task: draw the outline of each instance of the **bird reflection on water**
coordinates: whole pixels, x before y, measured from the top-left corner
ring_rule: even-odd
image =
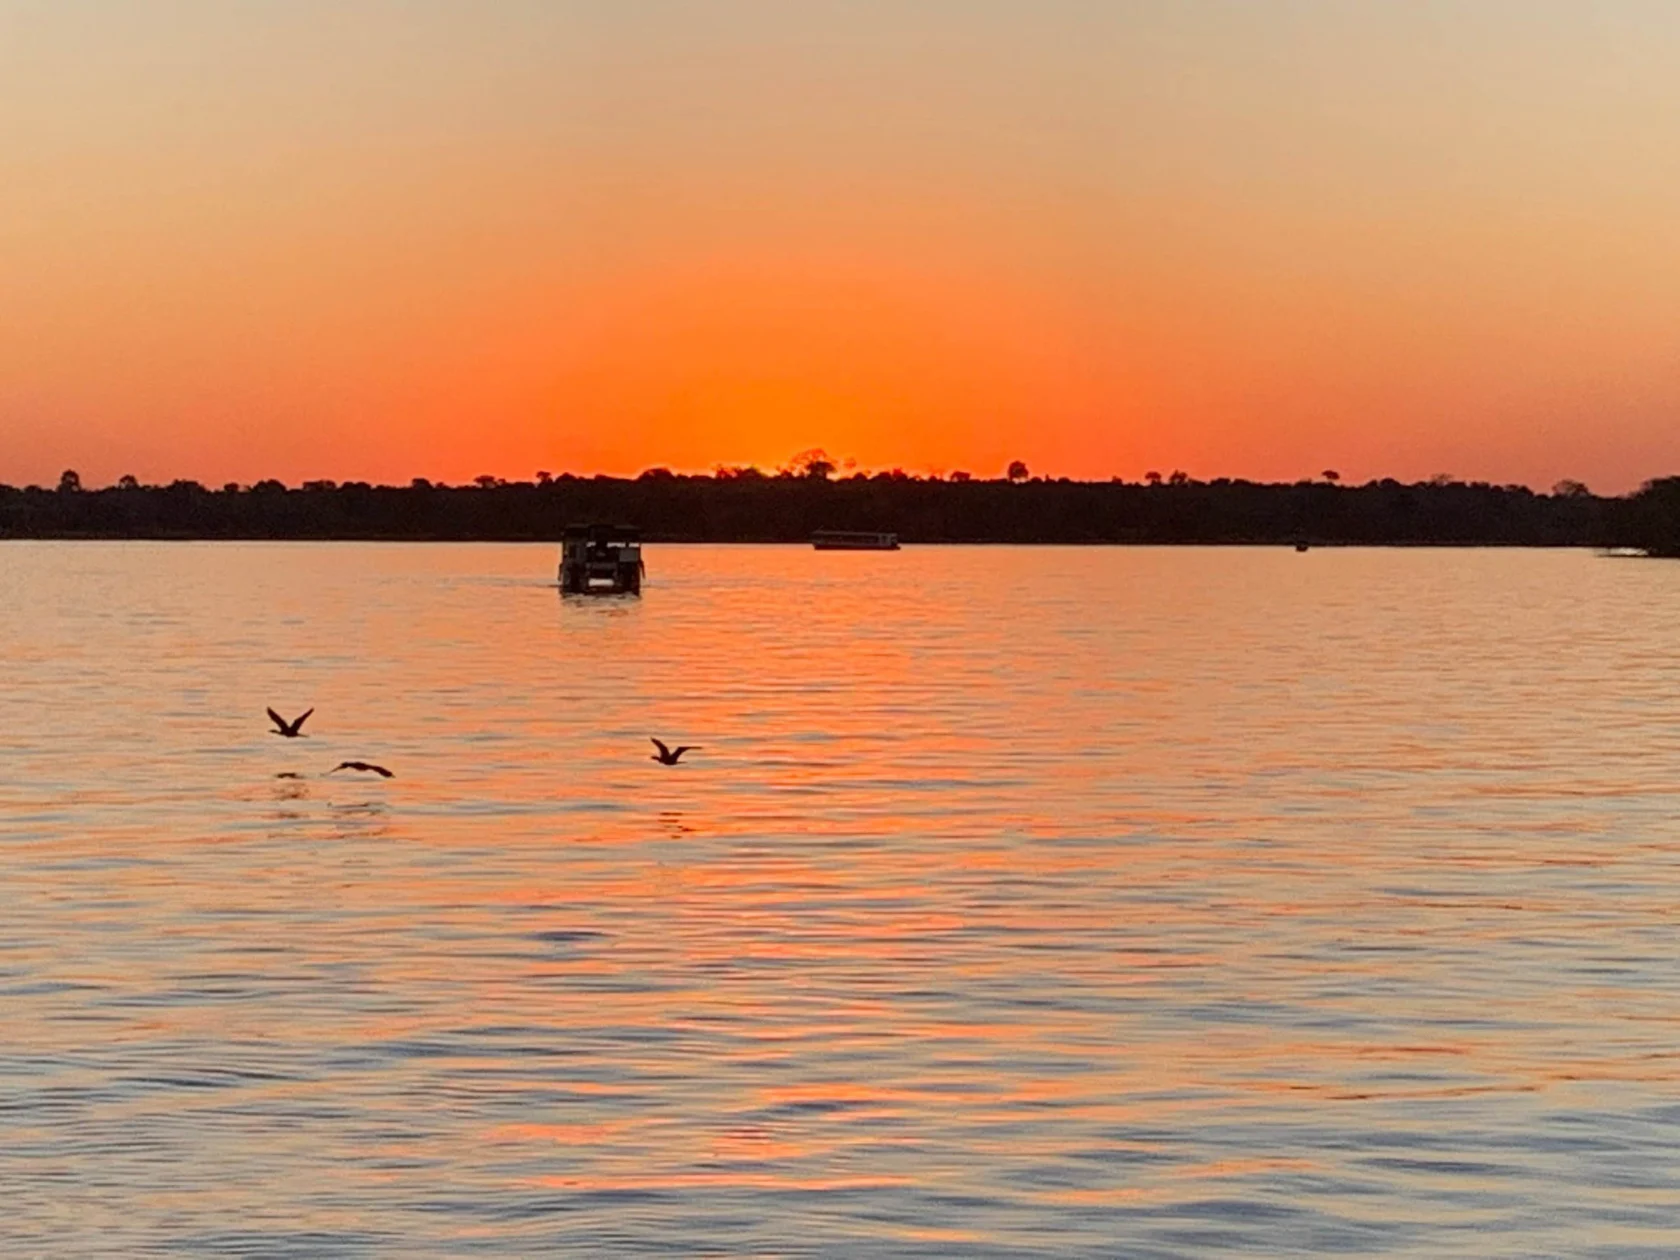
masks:
[[[310,788],[307,782],[295,775],[277,775],[273,798],[280,801],[302,801],[310,798]]]
[[[549,547],[334,547],[89,545],[8,552],[0,619],[11,668],[0,702],[0,980],[8,1026],[0,1057],[0,1244],[21,1254],[747,1254],[921,1256],[1660,1254],[1671,1249],[1675,1201],[1672,911],[1680,891],[1670,785],[1680,746],[1666,703],[1677,588],[1661,566],[1606,565],[1573,553],[1213,551],[943,550],[818,558],[803,549],[665,548],[636,610],[554,609],[517,578],[549,563]],[[300,693],[370,733],[399,780],[272,779],[274,744],[206,698]],[[644,730],[699,733],[731,758],[649,771]]]

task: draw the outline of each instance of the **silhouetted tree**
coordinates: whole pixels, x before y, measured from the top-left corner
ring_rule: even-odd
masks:
[[[116,485],[117,490],[130,491],[140,489],[140,484],[137,478],[132,474],[125,474],[118,478]]]
[[[1667,477],[1646,482],[1630,502],[1632,520],[1625,541],[1630,545],[1642,547],[1659,556],[1680,557],[1680,477]]]
[[[1189,484],[1190,478],[1187,472],[1183,470],[1174,470],[1167,479],[1170,486],[1181,487]]]
[[[496,488],[504,483],[501,479],[489,474],[482,474],[473,479],[474,483],[479,489],[488,491]]]
[[[1563,479],[1552,485],[1551,492],[1554,496],[1566,498],[1575,498],[1590,497],[1591,491],[1585,483],[1572,479]]]
[[[535,475],[538,486],[548,487],[552,482],[553,478],[551,473],[546,470],[538,470]]]
[[[1334,484],[1340,481],[1340,472],[1334,469],[1327,469],[1322,472],[1322,476],[1325,481]]]
[[[949,478],[950,482],[965,483],[972,480],[972,474],[967,471],[961,470],[955,470],[950,473]]]
[[[1007,466],[1006,476],[1008,480],[1016,483],[1024,481],[1029,477],[1029,470],[1024,461],[1014,460]]]
[[[823,448],[812,448],[794,455],[785,471],[792,476],[824,481],[828,480],[837,469],[837,465]]]
[[[1146,483],[1151,486],[1161,486],[1163,479],[1162,475],[1159,471],[1151,470],[1145,473],[1144,478]]]
[[[66,469],[62,473],[58,483],[58,492],[62,494],[76,493],[81,491],[82,485],[79,474],[74,469]]]

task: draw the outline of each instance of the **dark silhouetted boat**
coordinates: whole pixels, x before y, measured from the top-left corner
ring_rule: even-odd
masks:
[[[861,550],[884,551],[898,550],[900,546],[896,533],[883,532],[827,530],[818,530],[813,533],[811,539],[813,547],[818,550]]]
[[[559,571],[559,585],[564,594],[639,594],[644,571],[639,531],[632,526],[593,525],[570,525],[564,530]]]

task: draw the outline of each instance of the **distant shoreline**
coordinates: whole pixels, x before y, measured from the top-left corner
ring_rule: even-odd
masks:
[[[532,484],[494,481],[458,488],[419,482],[403,488],[317,481],[295,489],[273,482],[212,490],[191,482],[84,489],[69,478],[59,489],[0,487],[0,539],[208,541],[556,542],[568,523],[601,521],[636,525],[651,543],[805,543],[816,529],[891,530],[906,544],[1449,546],[1639,548],[1660,555],[1680,555],[1680,478],[1661,479],[1626,497],[1597,496],[1570,482],[1545,495],[1523,487],[1438,480],[1408,484],[1386,479],[1352,487],[1327,481],[1260,483],[1226,479],[1156,484],[1054,480],[939,480],[890,475],[838,479],[747,475],[692,477],[657,472],[634,479],[563,476]]]
[[[452,537],[420,536],[278,536],[131,534],[66,534],[0,535],[0,546],[9,543],[117,543],[394,545],[422,547],[444,545],[497,545],[560,546],[560,537],[494,536]],[[1143,548],[1172,549],[1301,549],[1294,540],[1272,541],[1041,541],[944,539],[904,542],[899,550],[933,548],[978,549],[1012,548],[1056,548],[1076,550]],[[1592,552],[1627,558],[1668,558],[1650,550],[1585,543],[1544,543],[1473,541],[1310,542],[1305,550],[1559,550]],[[643,545],[679,547],[769,547],[814,550],[808,540],[706,539],[643,536]],[[890,551],[861,550],[844,554],[894,554]]]

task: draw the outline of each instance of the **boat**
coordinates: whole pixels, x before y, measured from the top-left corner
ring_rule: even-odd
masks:
[[[859,550],[894,551],[900,548],[897,533],[885,532],[830,530],[819,530],[812,533],[811,542],[816,550]]]
[[[631,526],[594,524],[567,526],[563,534],[558,580],[561,591],[566,594],[608,595],[613,594],[639,594],[645,567],[642,561],[640,531]]]

